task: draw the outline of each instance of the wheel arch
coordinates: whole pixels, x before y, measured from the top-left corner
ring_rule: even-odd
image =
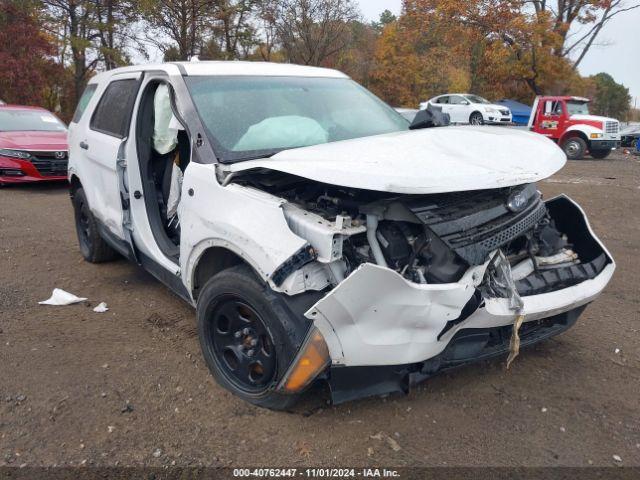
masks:
[[[588,148],[590,144],[589,135],[587,134],[601,132],[603,131],[587,125],[575,125],[568,128],[559,139],[559,145],[561,145],[569,138],[578,137],[585,141]]]
[[[473,110],[469,115],[469,121],[473,115],[478,114],[482,116],[484,119],[484,117],[483,113],[479,110],[475,109],[477,110]]]
[[[79,188],[82,188],[82,184],[79,178],[76,174],[72,174],[69,179],[69,190],[72,200],[76,192]]]
[[[259,278],[261,278],[253,264],[243,255],[226,246],[212,244],[205,248],[198,256],[191,269],[189,290],[194,301],[197,301],[198,296],[202,288],[210,278],[219,273],[232,267],[243,264],[248,266]]]

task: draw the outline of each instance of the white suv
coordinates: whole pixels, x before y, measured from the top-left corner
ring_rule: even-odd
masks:
[[[610,280],[615,267],[613,259],[593,233],[580,207],[564,195],[544,202],[534,183],[553,174],[565,164],[565,155],[553,142],[533,133],[504,129],[489,131],[472,127],[418,128],[436,124],[430,111],[419,112],[411,125],[401,115],[338,71],[293,65],[232,62],[198,62],[126,67],[92,77],[69,128],[69,178],[81,253],[89,262],[103,262],[121,255],[141,265],[195,308],[203,356],[218,383],[251,403],[275,409],[287,408],[313,381],[327,381],[335,402],[408,389],[411,384],[454,366],[507,352],[512,334],[525,346],[568,329]]]
[[[442,108],[443,113],[448,113],[452,123],[479,125],[486,124],[506,124],[512,122],[512,114],[509,108],[502,105],[492,103],[480,96],[471,94],[447,94],[438,96],[420,104],[420,109],[425,109],[430,104]]]

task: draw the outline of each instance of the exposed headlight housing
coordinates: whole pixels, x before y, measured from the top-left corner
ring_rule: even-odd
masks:
[[[31,154],[27,152],[17,150],[5,149],[0,149],[0,156],[1,156],[20,159],[26,160],[31,158]]]
[[[485,112],[490,113],[499,113],[498,110],[492,107],[485,107]]]

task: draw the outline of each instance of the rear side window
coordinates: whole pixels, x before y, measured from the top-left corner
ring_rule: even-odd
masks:
[[[86,87],[81,97],[78,102],[72,121],[74,123],[78,123],[80,120],[88,104],[96,90],[97,86],[96,84],[91,84]]]
[[[127,134],[129,127],[131,114],[137,91],[138,83],[137,79],[125,79],[121,80],[112,81],[108,86],[101,98],[92,117],[90,127],[94,130],[123,139]]]

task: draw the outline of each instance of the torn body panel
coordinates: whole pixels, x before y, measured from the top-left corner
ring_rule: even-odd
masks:
[[[334,365],[354,366],[377,365],[400,365],[428,360],[442,352],[457,332],[466,329],[499,327],[512,324],[517,316],[507,298],[496,298],[483,293],[483,301],[477,303],[473,312],[467,314],[464,320],[458,321],[441,336],[448,323],[458,320],[478,287],[489,262],[469,269],[458,282],[442,284],[417,284],[409,281],[390,269],[370,264],[362,265],[342,283],[313,306],[305,315],[312,320],[327,340]],[[523,296],[525,323],[555,316],[573,310],[590,302],[606,287],[616,267],[611,256],[593,233],[580,207],[567,197],[561,196],[545,202],[561,232],[570,227],[569,238],[587,259],[604,256],[607,260],[598,271],[593,271],[589,279],[580,278],[579,283],[535,295]],[[570,284],[569,278],[562,285]]]
[[[199,260],[206,250],[213,247],[222,247],[232,251],[249,264],[262,279],[270,283],[275,290],[280,289],[271,282],[271,277],[276,270],[309,243],[289,229],[281,207],[284,201],[266,193],[239,185],[232,184],[224,188],[211,188],[211,178],[215,178],[215,166],[191,163],[184,174],[183,189],[187,194],[183,195],[179,210],[182,228],[180,248],[180,263],[183,279],[188,290],[192,293],[194,286],[194,271]],[[207,210],[201,207],[207,205]]]

